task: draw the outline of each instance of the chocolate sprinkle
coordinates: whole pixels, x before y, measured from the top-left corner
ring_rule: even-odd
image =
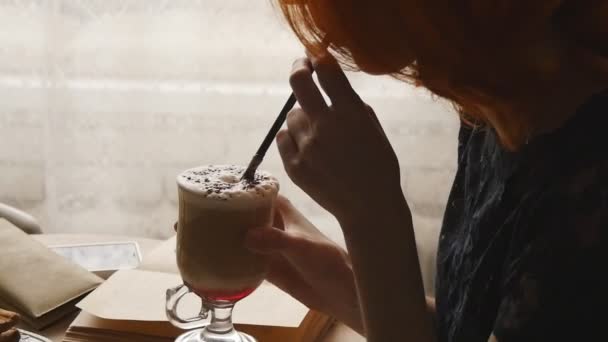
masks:
[[[206,195],[224,201],[234,197],[231,193],[231,191],[237,191],[255,192],[256,195],[264,194],[268,190],[265,186],[263,190],[260,184],[271,184],[278,185],[273,177],[266,173],[262,172],[256,172],[253,180],[248,181],[239,179],[246,168],[239,166],[212,166],[188,170],[180,175],[180,179],[187,180],[186,182],[191,184],[200,191],[204,191]],[[227,176],[235,180],[234,181],[224,180],[219,176]],[[222,197],[221,193],[227,190],[231,190],[227,193],[227,197]]]

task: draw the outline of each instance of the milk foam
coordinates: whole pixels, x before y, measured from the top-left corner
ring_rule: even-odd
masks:
[[[251,181],[241,181],[240,178],[246,169],[242,166],[228,165],[210,165],[189,169],[181,173],[177,178],[177,182],[180,187],[199,196],[202,200],[206,199],[221,202],[249,202],[254,201],[259,198],[264,200],[278,192],[279,188],[279,183],[277,179],[269,173],[264,171],[256,171],[255,178]]]

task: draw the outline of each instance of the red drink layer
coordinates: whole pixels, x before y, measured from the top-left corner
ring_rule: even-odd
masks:
[[[192,291],[200,297],[205,299],[209,301],[223,301],[236,302],[246,297],[252,293],[257,287],[257,286],[249,288],[235,291],[229,290],[228,291],[222,290],[212,290],[198,289],[192,288]]]

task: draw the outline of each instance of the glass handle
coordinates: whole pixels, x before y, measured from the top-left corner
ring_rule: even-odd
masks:
[[[181,318],[177,312],[177,308],[180,301],[183,297],[192,292],[186,285],[182,284],[166,290],[166,302],[165,311],[168,319],[171,324],[181,329],[188,330],[207,326],[210,323],[206,321],[209,315],[209,310],[202,300],[201,310],[197,316],[186,318]]]

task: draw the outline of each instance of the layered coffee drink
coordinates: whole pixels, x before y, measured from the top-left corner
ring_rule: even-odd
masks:
[[[180,174],[177,179],[179,196],[179,217],[177,233],[177,263],[184,282],[192,291],[206,300],[235,302],[245,297],[258,287],[265,277],[267,269],[267,261],[264,256],[252,253],[244,247],[244,237],[249,229],[272,226],[274,204],[279,188],[278,180],[267,172],[257,171],[252,181],[241,181],[240,177],[244,171],[244,167],[229,165],[212,165],[189,169]]]

